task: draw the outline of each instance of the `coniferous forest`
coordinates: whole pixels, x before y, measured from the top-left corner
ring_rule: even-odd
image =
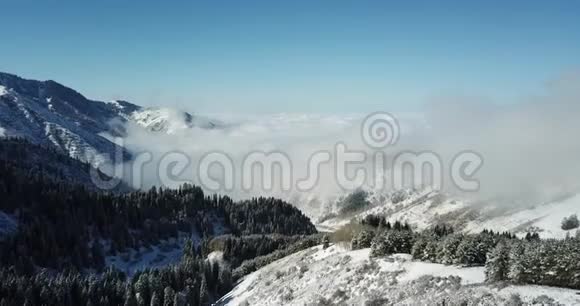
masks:
[[[177,189],[153,188],[147,191],[131,191],[99,192],[86,185],[83,179],[79,185],[69,175],[85,175],[90,166],[71,159],[54,150],[15,139],[10,139],[0,144],[0,211],[14,219],[18,225],[15,231],[0,238],[0,305],[207,305],[229,291],[232,285],[231,266],[220,267],[219,263],[206,260],[208,240],[217,234],[216,229],[223,228],[233,237],[256,234],[278,234],[282,237],[313,234],[317,231],[308,218],[291,205],[273,198],[258,198],[237,202],[225,196],[207,195],[197,186],[184,185]],[[185,244],[180,263],[157,269],[147,269],[130,276],[106,266],[105,258],[130,249],[145,248],[181,234],[204,237],[199,246],[189,239]],[[259,252],[245,255],[244,259],[266,254],[288,244],[265,241]],[[39,150],[45,150],[44,154],[38,154]]]
[[[361,230],[353,236],[351,243],[352,249],[371,248],[371,256],[381,256],[399,253],[407,253],[412,255],[415,260],[451,265],[472,266],[485,266],[486,281],[491,283],[500,282],[553,286],[580,289],[580,236],[568,237],[564,240],[550,239],[541,239],[537,233],[529,233],[521,239],[508,232],[495,232],[491,230],[485,230],[477,234],[468,234],[456,232],[451,226],[439,225],[421,232],[414,232],[408,225],[397,222],[391,224],[382,217],[374,215],[369,215],[359,223],[367,226],[368,230]]]

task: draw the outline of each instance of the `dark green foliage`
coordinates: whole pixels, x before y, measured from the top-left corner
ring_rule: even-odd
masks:
[[[457,261],[456,253],[457,255],[457,249],[461,243],[464,238],[463,234],[452,234],[442,238],[438,246],[437,253],[437,262],[448,265],[453,263]]]
[[[33,167],[23,167],[23,160],[13,155],[27,156],[21,150],[20,141],[13,141],[18,145],[10,146],[0,141],[0,199],[0,210],[15,217],[18,223],[16,232],[0,240],[0,300],[9,305],[199,305],[213,302],[232,288],[234,278],[229,267],[221,267],[217,263],[211,264],[200,256],[200,250],[189,240],[185,244],[181,263],[160,269],[138,272],[128,280],[122,272],[106,270],[104,256],[115,254],[128,248],[146,247],[162,240],[178,236],[180,232],[190,235],[194,233],[204,238],[206,244],[220,227],[234,235],[269,235],[275,233],[286,235],[312,234],[316,231],[310,220],[297,209],[283,201],[270,198],[257,198],[237,203],[224,196],[206,196],[199,187],[184,185],[177,189],[157,189],[122,194],[101,192],[80,184],[74,184],[67,176],[57,173],[61,164],[76,163],[54,151],[55,156],[63,159],[56,169],[45,170],[43,163]],[[266,253],[283,246],[260,244],[256,253]],[[81,273],[86,267],[105,272],[93,274]]]
[[[18,216],[18,232],[0,243],[0,262],[4,265],[16,264],[21,258],[30,258],[36,266],[60,269],[69,266],[103,268],[103,247],[95,243],[92,249],[87,242],[101,240],[111,241],[111,254],[131,248],[153,244],[160,240],[178,236],[178,232],[194,233],[206,238],[215,234],[214,223],[221,223],[234,234],[264,234],[277,233],[289,235],[316,233],[314,226],[298,209],[280,200],[269,198],[257,198],[235,204],[229,197],[215,196],[206,196],[200,188],[186,184],[178,189],[152,189],[148,191],[123,194],[98,193],[77,185],[71,185],[65,182],[54,182],[35,172],[23,173],[9,161],[0,159],[0,210]]]
[[[240,236],[226,235],[213,238],[206,246],[202,245],[202,254],[207,254],[213,251],[223,251],[223,259],[229,262],[232,268],[238,267],[243,261],[266,255],[278,250],[284,249],[304,238],[304,236],[286,236],[275,234],[270,235],[256,235]]]
[[[561,228],[564,230],[569,230],[578,228],[580,226],[580,222],[576,214],[574,214],[567,217],[565,217],[562,221]]]
[[[373,240],[371,244],[371,256],[381,256],[393,254],[398,253],[410,253],[414,242],[414,235],[411,231],[399,230],[394,230],[385,231],[377,234]]]
[[[411,254],[414,259],[425,261],[436,262],[438,253],[438,247],[441,243],[438,236],[436,236],[431,233],[423,233],[416,238],[416,239],[411,250]]]
[[[231,270],[209,264],[208,261],[198,256],[191,258],[185,256],[179,264],[156,270],[144,270],[127,279],[123,273],[113,270],[108,270],[100,275],[81,274],[77,272],[67,271],[60,273],[38,273],[33,276],[20,275],[9,269],[0,269],[0,276],[3,280],[0,284],[0,297],[4,298],[10,305],[23,305],[27,300],[30,305],[56,305],[71,306],[92,304],[93,305],[174,305],[176,299],[180,304],[187,300],[190,305],[201,305],[213,302],[218,298],[232,289]]]
[[[354,235],[351,241],[351,249],[354,250],[366,248],[370,248],[374,237],[375,237],[375,233],[372,231],[367,230],[363,230],[358,233]]]
[[[317,232],[315,227],[305,215],[299,210],[293,206],[281,200],[273,198],[266,198],[260,197],[238,203],[234,203],[228,198],[228,203],[219,209],[224,215],[226,225],[231,228],[232,233],[240,235],[263,234],[304,235],[312,234]]]
[[[380,231],[372,241],[371,250],[371,256],[382,256],[397,253],[410,253],[414,259],[446,264],[457,264],[471,266],[481,266],[485,265],[487,258],[487,254],[501,241],[515,238],[509,233],[496,233],[492,231],[485,230],[479,234],[468,235],[454,234],[453,228],[442,225],[426,230],[419,234],[415,234],[406,226],[395,223],[391,229]],[[352,241],[358,246],[358,237]]]
[[[506,279],[509,271],[509,248],[505,242],[499,242],[487,255],[486,267],[485,274],[487,282],[492,282],[501,281]]]
[[[539,233],[535,232],[532,233],[528,232],[527,234],[526,232],[525,240],[528,241],[539,241],[540,239]]]
[[[325,236],[324,234],[321,240],[323,247],[323,249],[327,249],[330,245],[330,240],[329,236],[325,234]]]
[[[21,173],[36,174],[53,181],[62,182],[73,182],[77,185],[81,185],[90,190],[98,191],[98,189],[93,183],[91,177],[91,170],[95,175],[99,175],[101,180],[106,182],[112,179],[98,170],[91,168],[90,164],[71,158],[64,152],[53,146],[48,146],[30,143],[28,140],[20,138],[0,138],[0,160],[7,162]],[[132,191],[132,189],[125,184],[121,182],[110,191],[119,193]]]
[[[392,225],[386,218],[381,216],[371,214],[366,216],[361,220],[360,219],[360,224],[363,225],[375,228],[380,231],[393,229],[398,230],[403,230],[407,231],[412,230],[410,226],[407,222],[403,223],[399,221],[395,221]]]
[[[368,214],[370,215],[367,215],[362,219],[360,223],[363,225],[367,225],[376,228],[381,227],[385,227],[387,222],[385,218],[381,216],[372,214]]]
[[[484,265],[486,261],[486,256],[488,249],[484,243],[483,244],[480,236],[471,235],[467,235],[461,242],[458,247],[456,253],[456,258],[454,263],[457,264],[469,266],[475,266]]]
[[[363,190],[356,190],[343,199],[339,204],[341,214],[348,214],[356,212],[361,210],[371,205],[367,200],[368,193]]]
[[[507,244],[501,254],[502,264],[506,263],[505,258],[507,252],[507,263],[506,265],[507,273],[496,273],[498,267],[494,264],[486,265],[486,274],[498,276],[490,280],[493,281],[503,280],[518,284],[532,284],[573,288],[580,289],[580,268],[577,263],[580,262],[580,239],[576,238],[570,238],[562,240],[534,240],[530,241],[524,240],[514,243]],[[497,251],[490,254],[499,253]]]
[[[296,242],[290,245],[284,249],[277,250],[267,255],[261,256],[248,260],[244,261],[241,265],[232,272],[232,277],[234,281],[239,279],[244,276],[255,271],[264,266],[284,257],[297,252],[308,248],[313,247],[319,244],[321,238],[320,234],[303,237]]]

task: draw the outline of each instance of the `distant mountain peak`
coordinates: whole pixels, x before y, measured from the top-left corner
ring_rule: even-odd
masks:
[[[109,134],[116,136],[124,136],[122,125],[130,121],[152,132],[174,133],[182,129],[199,128],[214,128],[218,125],[214,121],[169,108],[147,108],[122,100],[115,100],[107,102],[91,100],[74,90],[53,80],[41,81],[25,79],[13,74],[0,72],[0,126],[3,136],[13,136],[25,138],[34,143],[53,145],[66,152],[72,157],[95,164],[106,160],[106,156],[112,156],[118,149],[116,144],[100,135]]]

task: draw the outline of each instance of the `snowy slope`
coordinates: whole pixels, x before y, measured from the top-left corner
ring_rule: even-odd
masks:
[[[199,116],[194,116],[186,112],[168,108],[148,108],[132,112],[128,118],[143,127],[150,131],[157,132],[162,132],[170,134],[173,134],[179,131],[194,128],[201,128],[210,129],[218,127],[219,124],[215,121]]]
[[[113,256],[106,256],[105,261],[107,266],[114,267],[130,276],[137,272],[148,268],[150,269],[162,267],[180,262],[183,252],[183,247],[187,238],[190,238],[196,247],[198,247],[201,239],[197,233],[189,237],[184,233],[180,233],[178,238],[171,238],[166,241],[162,241],[158,244],[146,248],[142,247],[138,250],[134,249],[130,249],[120,254]],[[108,244],[104,244],[106,248]]]
[[[574,235],[576,230],[565,231],[561,229],[561,223],[564,218],[574,214],[580,214],[580,195],[574,195],[566,199],[508,213],[497,217],[479,220],[475,220],[467,224],[466,230],[472,232],[477,232],[486,228],[503,231],[509,231],[522,234],[529,230],[537,230],[542,238],[556,238],[560,239],[565,238],[567,234]]]
[[[179,232],[177,237],[170,238],[159,242],[146,248],[142,247],[138,249],[129,249],[118,254],[106,256],[105,261],[107,267],[114,267],[119,270],[124,272],[129,276],[148,268],[150,269],[162,267],[178,263],[181,259],[183,254],[183,250],[186,240],[190,239],[195,247],[199,249],[202,239],[198,233],[194,231],[191,235],[187,233]],[[218,236],[231,232],[224,223],[223,219],[214,216],[212,220],[213,230],[214,236]],[[110,242],[105,241],[101,241],[101,244],[107,254],[110,249]],[[215,260],[220,254],[213,254],[211,260]]]
[[[382,194],[372,191],[367,191],[368,195],[367,199],[371,205],[369,208],[357,213],[353,216],[339,216],[325,220],[317,225],[319,229],[331,231],[335,230],[351,221],[352,219],[359,220],[368,215],[376,215],[385,216],[389,222],[393,222],[398,221],[407,222],[419,230],[425,229],[439,222],[448,221],[444,218],[449,214],[460,211],[466,208],[467,204],[463,201],[457,200],[435,191],[427,189],[423,190],[404,190],[386,194]]]
[[[393,222],[398,221],[407,222],[419,231],[441,223],[451,224],[457,229],[472,233],[478,233],[485,229],[491,229],[495,231],[508,231],[522,236],[529,232],[538,232],[542,238],[564,238],[567,234],[574,235],[576,230],[565,231],[561,229],[562,219],[573,214],[580,214],[580,195],[578,194],[554,201],[533,206],[511,206],[494,203],[486,205],[428,190],[414,191],[403,191],[404,199],[399,201],[393,201],[393,194],[389,194],[380,196],[375,193],[370,192],[367,200],[373,204],[369,208],[352,216],[337,216],[318,223],[317,228],[322,231],[333,231],[354,220],[359,220],[370,214],[385,216],[388,221]]]
[[[369,249],[349,251],[333,245],[324,251],[320,246],[296,253],[273,263],[245,277],[232,291],[222,298],[218,304],[225,305],[362,305],[366,303],[376,303],[370,305],[436,305],[444,300],[452,305],[467,301],[475,304],[482,303],[489,305],[505,305],[513,293],[519,294],[524,302],[531,302],[540,295],[546,295],[561,303],[571,305],[580,303],[580,298],[574,290],[534,286],[509,286],[502,289],[494,288],[484,284],[484,271],[482,267],[468,268],[412,261],[408,255],[397,255],[381,258],[369,258]]]
[[[124,152],[124,156],[128,156],[127,152],[98,134],[110,129],[108,122],[118,116],[118,112],[104,103],[89,100],[77,92],[53,81],[42,81],[26,80],[10,74],[0,73],[0,86],[2,86],[0,98],[0,124],[3,128],[5,136],[24,137],[34,143],[52,145],[73,157],[94,164],[104,161],[116,151]]]
[[[117,100],[106,103],[87,99],[79,93],[54,81],[40,81],[24,79],[14,75],[0,72],[0,137],[24,137],[35,143],[53,145],[73,157],[95,165],[111,159],[117,151],[122,153],[125,160],[131,157],[126,150],[100,135],[125,136],[124,124],[131,121],[150,131],[169,133],[181,129],[198,128],[213,128],[219,126],[214,121],[200,117],[195,117],[188,113],[164,108],[153,108],[145,109],[129,102]]]

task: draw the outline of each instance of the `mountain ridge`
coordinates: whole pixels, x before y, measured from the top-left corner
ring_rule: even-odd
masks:
[[[52,145],[68,153],[72,157],[96,165],[110,161],[120,151],[124,161],[131,159],[131,154],[124,148],[101,135],[108,134],[117,137],[126,137],[125,123],[132,122],[150,132],[171,133],[181,129],[204,128],[210,129],[219,127],[219,124],[209,119],[195,116],[187,112],[165,108],[150,107],[146,108],[130,102],[121,100],[106,102],[89,99],[75,90],[52,80],[41,81],[26,79],[14,74],[0,72],[0,137],[21,137],[37,144]]]

